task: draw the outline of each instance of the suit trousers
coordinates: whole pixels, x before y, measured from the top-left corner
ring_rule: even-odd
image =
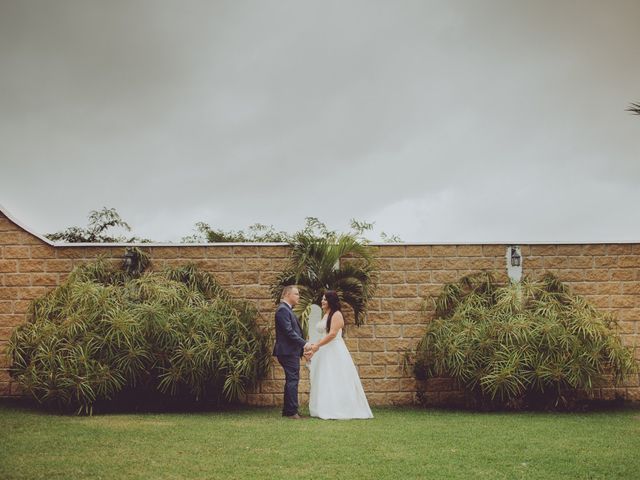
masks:
[[[300,373],[300,357],[296,355],[284,355],[276,357],[283,368],[285,373],[284,400],[283,408],[282,412],[283,416],[290,416],[298,413],[298,392]]]

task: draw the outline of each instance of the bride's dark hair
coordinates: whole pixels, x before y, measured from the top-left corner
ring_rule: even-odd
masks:
[[[339,298],[336,292],[332,290],[327,290],[324,294],[326,300],[329,306],[330,311],[329,312],[326,327],[327,334],[330,330],[331,324],[331,319],[333,315],[336,311],[341,311],[341,307],[340,303]]]

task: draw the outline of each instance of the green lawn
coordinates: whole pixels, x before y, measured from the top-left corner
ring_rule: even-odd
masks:
[[[90,417],[61,416],[43,413],[3,401],[0,405],[0,479],[110,479],[315,478],[409,479],[413,478],[552,479],[640,478],[640,410],[631,409],[583,414],[507,413],[478,413],[402,408],[376,408],[374,420],[354,421],[289,420],[281,418],[277,409],[250,409],[222,412],[172,414],[113,414]]]

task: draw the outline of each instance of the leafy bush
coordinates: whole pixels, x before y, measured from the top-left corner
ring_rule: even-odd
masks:
[[[234,401],[250,386],[264,376],[270,362],[269,337],[255,325],[256,311],[246,302],[234,300],[207,274],[190,265],[157,273],[132,274],[127,271],[110,267],[105,259],[75,268],[63,284],[32,303],[27,323],[17,328],[10,339],[9,352],[12,359],[11,374],[30,394],[43,404],[91,414],[95,404],[107,406],[107,401],[126,398],[201,401],[205,400],[217,403]]]
[[[271,225],[257,223],[248,227],[248,231],[241,230],[235,231],[227,231],[213,228],[205,222],[197,222],[194,227],[195,233],[182,238],[182,242],[189,243],[214,243],[231,242],[235,243],[256,242],[272,242],[295,243],[295,238],[299,235],[316,236],[320,235],[324,238],[339,236],[337,232],[329,230],[327,226],[316,217],[306,217],[303,229],[293,234],[289,234],[285,231],[278,231]],[[374,224],[353,219],[349,222],[351,230],[349,234],[358,237],[362,237],[365,231],[373,230]],[[383,242],[389,243],[402,241],[397,235],[391,235],[381,232],[380,236]]]
[[[115,236],[107,234],[107,230],[114,228],[121,228],[127,231],[131,231],[131,227],[121,218],[116,209],[104,207],[98,211],[94,210],[89,212],[89,224],[87,228],[75,227],[69,227],[63,231],[48,234],[44,235],[52,241],[60,241],[70,243],[78,243],[82,242],[95,243],[134,242],[145,243],[149,243],[150,239],[139,238],[134,236],[127,239],[123,236]]]
[[[458,283],[446,285],[435,302],[436,314],[414,352],[414,372],[417,379],[425,379],[432,376],[454,378],[483,405],[510,407],[551,407],[568,406],[570,396],[564,394],[581,390],[591,393],[596,384],[610,379],[617,383],[626,375],[636,371],[636,365],[630,350],[622,345],[617,334],[616,321],[609,315],[598,311],[581,297],[572,295],[566,286],[552,275],[546,275],[540,282],[528,281],[498,286],[489,272],[463,277]]]

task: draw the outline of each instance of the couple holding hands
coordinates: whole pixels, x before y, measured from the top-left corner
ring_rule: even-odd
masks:
[[[323,419],[358,419],[373,418],[355,365],[342,337],[344,321],[338,296],[335,291],[327,290],[322,298],[321,306],[323,315],[320,321],[315,325],[310,325],[321,338],[317,343],[311,343],[304,339],[299,321],[293,310],[299,300],[300,295],[297,286],[288,286],[283,289],[280,303],[275,314],[276,340],[273,352],[285,373],[283,416],[294,419],[301,419],[298,410],[298,389],[300,374],[300,359],[303,355],[309,364],[310,386],[309,411],[311,416]]]

